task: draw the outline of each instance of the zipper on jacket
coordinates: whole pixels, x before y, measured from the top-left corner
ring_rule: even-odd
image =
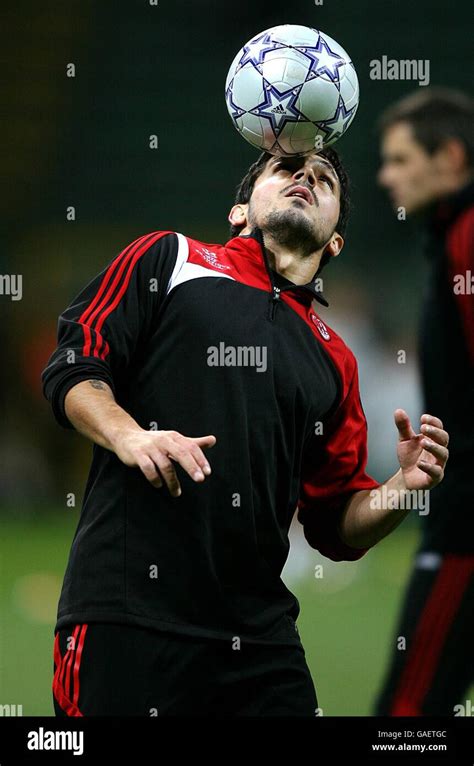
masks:
[[[278,303],[280,302],[280,298],[281,288],[277,287],[276,285],[272,283],[272,295],[271,300],[270,319],[273,321]]]
[[[306,289],[306,286],[291,285],[279,287],[275,284],[273,273],[270,267],[265,246],[263,232],[256,226],[256,232],[257,238],[261,245],[263,259],[270,282],[271,287],[269,293],[269,306],[268,317],[270,321],[274,321],[278,305],[281,304],[281,293],[284,291],[294,291],[300,289]]]
[[[271,287],[269,293],[269,305],[268,318],[272,321],[274,320],[277,307],[280,302],[280,297],[281,289],[274,282],[272,271],[269,264],[264,240],[263,233],[260,228],[257,227],[256,233],[261,246],[264,264],[270,281]]]

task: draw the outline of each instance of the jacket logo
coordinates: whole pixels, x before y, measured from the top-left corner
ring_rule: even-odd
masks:
[[[320,318],[315,314],[311,313],[310,317],[313,322],[317,328],[323,339],[327,341],[330,340],[330,335],[327,328]]]
[[[212,266],[217,269],[224,270],[228,270],[232,267],[225,264],[219,263],[217,254],[204,247],[205,248],[195,248],[195,252],[199,255],[208,263]]]

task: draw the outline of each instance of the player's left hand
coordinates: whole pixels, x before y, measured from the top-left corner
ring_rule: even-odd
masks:
[[[443,423],[439,418],[426,414],[422,415],[420,419],[420,433],[416,434],[412,427],[407,413],[401,409],[397,409],[394,413],[394,418],[399,434],[397,449],[398,458],[407,489],[422,490],[427,490],[431,489],[441,482],[444,476],[444,471],[449,454],[447,447],[449,440],[449,435],[443,428]]]

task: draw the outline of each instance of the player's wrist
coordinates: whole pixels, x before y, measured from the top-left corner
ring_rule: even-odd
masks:
[[[138,434],[146,433],[145,429],[142,428],[137,424],[133,422],[126,424],[111,425],[107,435],[111,450],[117,454],[121,451],[123,451],[126,446],[131,440],[136,439]]]

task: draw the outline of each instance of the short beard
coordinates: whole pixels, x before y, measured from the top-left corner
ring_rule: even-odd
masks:
[[[331,232],[326,233],[316,229],[314,224],[304,215],[299,215],[297,211],[290,209],[282,211],[273,211],[268,214],[260,226],[263,232],[269,236],[277,244],[289,250],[297,252],[303,257],[307,257],[324,247],[330,237]],[[251,221],[253,225],[258,225],[255,221]]]

